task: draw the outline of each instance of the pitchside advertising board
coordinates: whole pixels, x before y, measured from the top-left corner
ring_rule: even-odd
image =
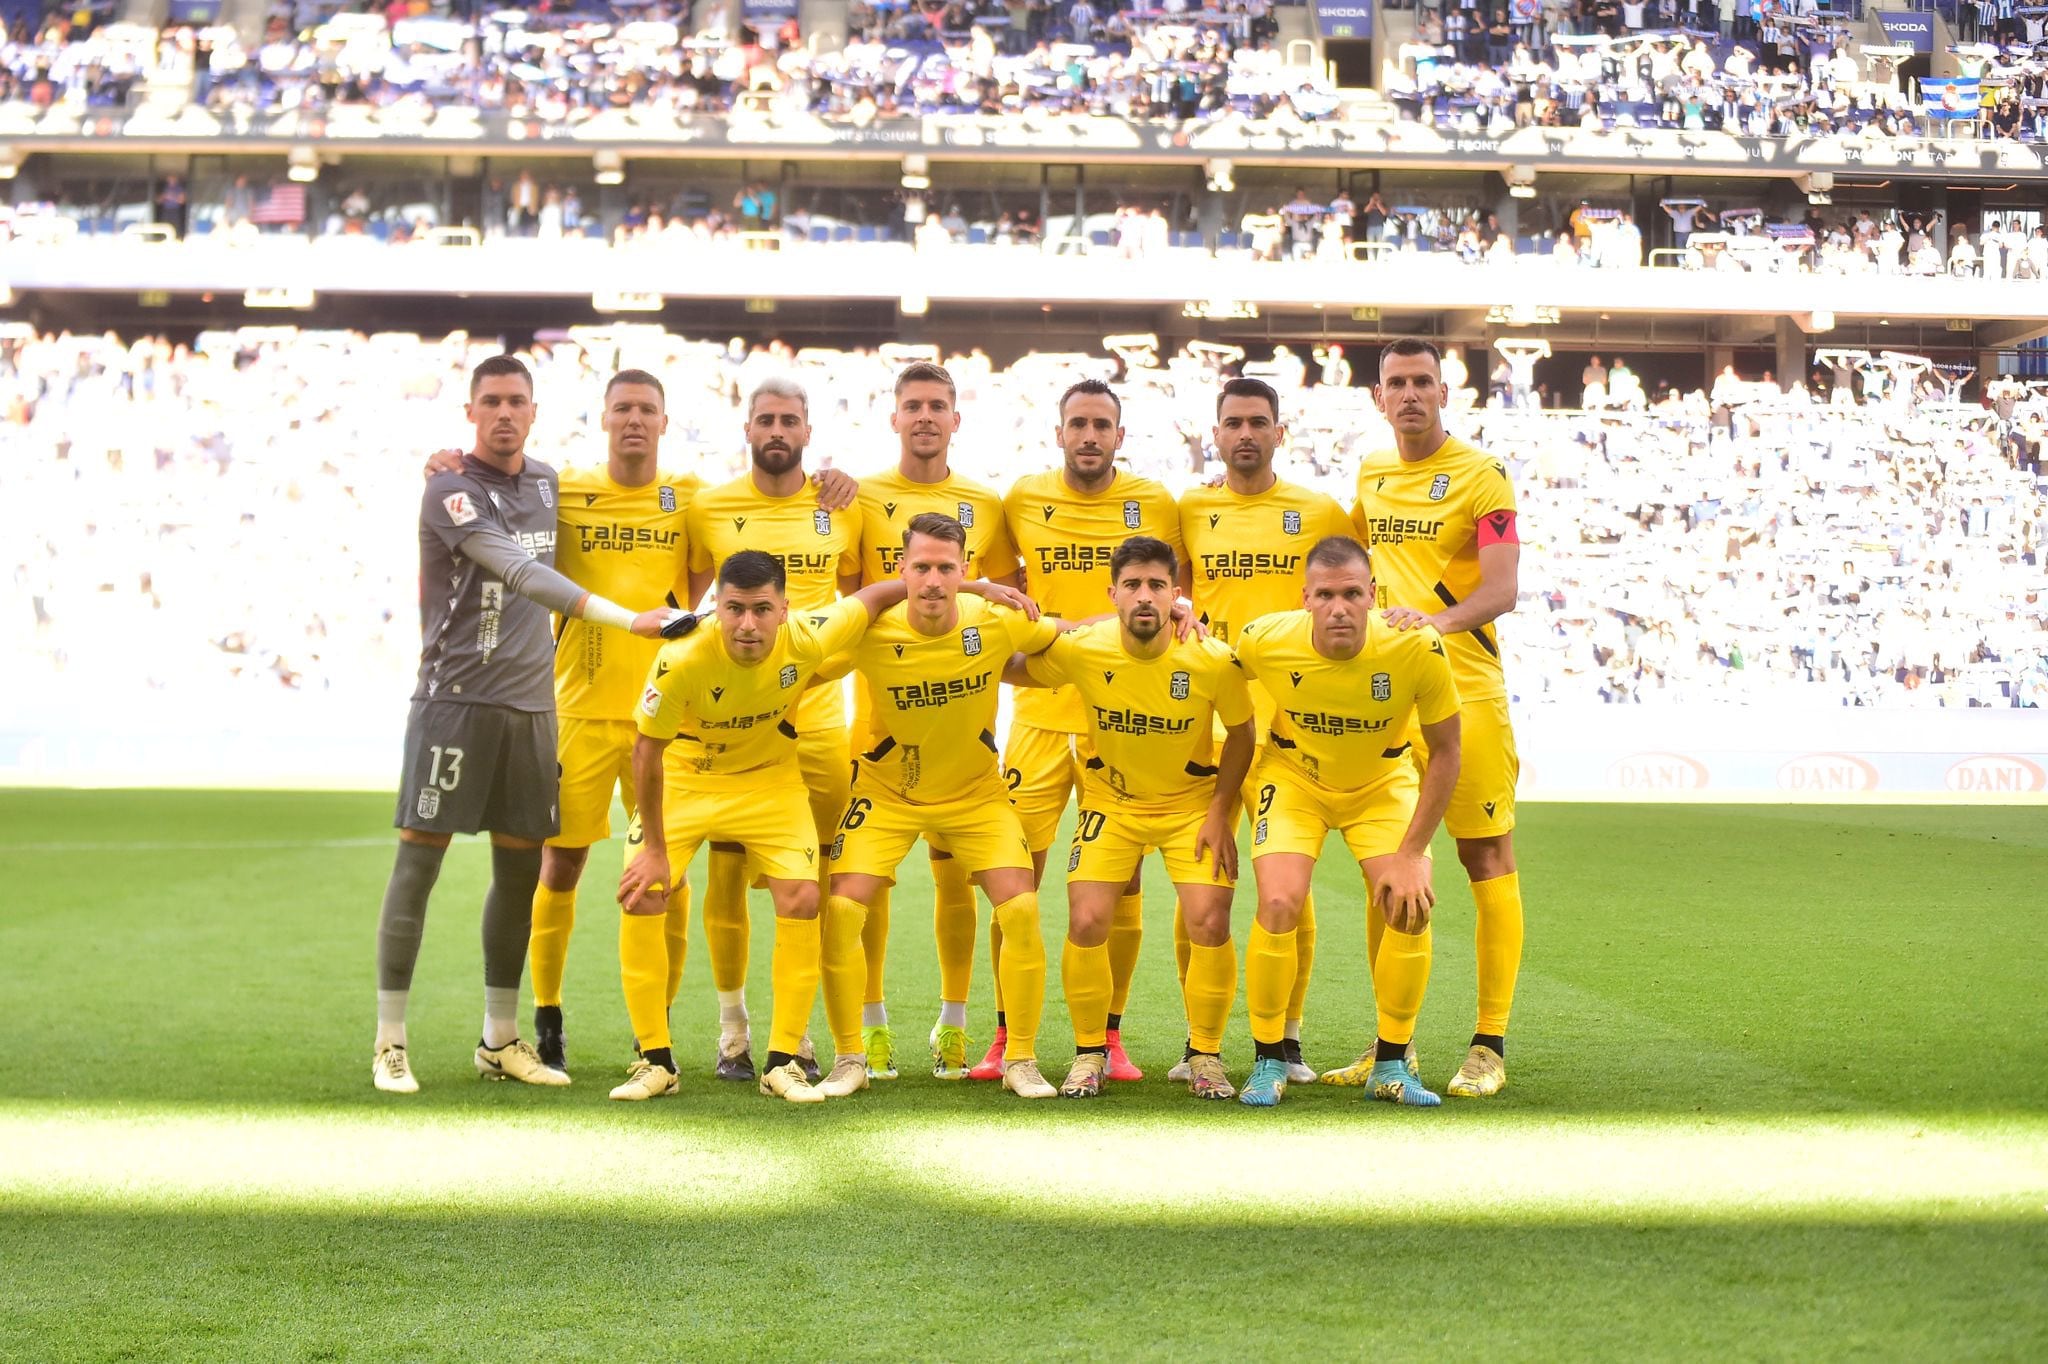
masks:
[[[1755,707],[1699,706],[1681,712],[1665,708],[1535,706],[1515,711],[1523,798],[1756,800],[1824,798],[1963,799],[2048,802],[2048,715],[2036,709],[1915,710],[1825,709],[1774,712]]]

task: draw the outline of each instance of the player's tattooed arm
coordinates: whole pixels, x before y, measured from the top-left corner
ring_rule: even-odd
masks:
[[[622,875],[617,898],[627,914],[656,914],[664,912],[667,895],[673,887],[666,846],[663,805],[663,757],[669,741],[644,735],[637,736],[633,752],[633,774],[642,830],[642,848]]]
[[[1388,857],[1375,859],[1369,874],[1376,903],[1381,905],[1389,926],[1402,933],[1418,933],[1427,926],[1435,901],[1427,849],[1448,808],[1461,763],[1460,718],[1455,712],[1440,722],[1420,726],[1429,754],[1415,809],[1398,851]]]
[[[817,505],[825,511],[843,510],[855,502],[859,487],[858,481],[841,471],[827,468],[817,471],[810,480],[815,490]]]

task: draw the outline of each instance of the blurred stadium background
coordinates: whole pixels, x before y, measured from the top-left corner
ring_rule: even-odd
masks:
[[[1521,607],[1505,630],[1530,794],[2042,793],[2048,781],[2038,709],[2048,696],[2048,502],[2043,493],[2048,267],[2035,15],[1821,3],[1528,1],[1507,7],[1239,0],[1220,6],[747,0],[541,7],[124,0],[72,10],[7,0],[0,115],[0,496],[15,603],[0,628],[18,683],[0,730],[6,780],[384,785],[416,643],[411,516],[420,453],[460,439],[460,376],[501,345],[532,355],[540,380],[539,454],[559,464],[594,458],[598,382],[621,364],[654,368],[672,387],[668,461],[716,480],[740,467],[738,395],[769,371],[795,370],[818,404],[813,462],[863,474],[894,459],[880,395],[905,358],[941,357],[965,384],[956,467],[998,485],[1057,459],[1044,404],[1079,373],[1122,382],[1132,467],[1181,490],[1211,475],[1211,393],[1226,370],[1273,377],[1289,399],[1284,474],[1350,501],[1356,456],[1384,438],[1369,396],[1377,342],[1416,331],[1452,349],[1460,431],[1510,460],[1530,527]]]

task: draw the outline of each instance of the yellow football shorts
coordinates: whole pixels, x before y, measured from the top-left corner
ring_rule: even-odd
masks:
[[[1216,869],[1213,852],[1204,851],[1197,859],[1196,844],[1207,809],[1164,811],[1121,808],[1112,794],[1090,790],[1085,785],[1067,867],[1069,880],[1126,884],[1147,853],[1157,849],[1174,884],[1231,887],[1235,881]]]
[[[1396,852],[1412,819],[1421,782],[1412,767],[1399,767],[1386,779],[1355,791],[1336,791],[1312,784],[1284,759],[1274,754],[1262,762],[1255,776],[1256,794],[1250,811],[1253,824],[1252,858],[1286,852],[1320,857],[1328,831],[1338,830],[1355,859],[1362,861]]]
[[[819,845],[810,815],[810,801],[802,776],[793,765],[763,770],[755,782],[735,782],[708,787],[683,786],[671,781],[664,788],[664,828],[671,868],[680,876],[701,845],[712,842],[744,844],[751,872],[770,879],[812,881],[818,875]]]
[[[1033,860],[1017,815],[1003,796],[1001,784],[992,777],[986,788],[954,801],[912,805],[871,784],[856,784],[831,841],[830,872],[873,875],[893,884],[900,863],[920,836],[941,842],[971,875],[999,868],[1031,869]]]
[[[632,770],[632,753],[638,730],[633,722],[563,717],[560,722],[558,756],[560,769],[559,796],[559,833],[546,841],[550,846],[580,848],[604,841],[611,833],[609,817],[615,790],[630,817],[636,807]]]
[[[821,842],[835,827],[848,804],[852,769],[848,751],[849,732],[844,726],[799,734],[797,756],[815,829]]]
[[[1076,750],[1081,746],[1075,735],[1014,724],[1009,733],[1003,761],[1005,784],[1028,843],[1035,853],[1052,847],[1069,797],[1080,785],[1081,766]]]
[[[1519,762],[1506,697],[1464,701],[1460,707],[1461,771],[1445,817],[1445,829],[1455,838],[1481,838],[1506,834],[1514,829]],[[1410,737],[1418,768],[1427,759],[1427,748],[1418,725]]]

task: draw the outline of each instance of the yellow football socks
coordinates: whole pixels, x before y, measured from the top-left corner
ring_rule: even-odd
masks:
[[[1218,1053],[1236,990],[1237,966],[1234,942],[1228,940],[1223,944],[1214,946],[1190,945],[1189,970],[1183,987],[1190,1046],[1198,1052]]]
[[[1411,1042],[1431,971],[1432,931],[1426,926],[1420,934],[1408,934],[1388,929],[1372,971],[1374,1000],[1378,1016],[1378,1038],[1394,1044]]]
[[[1286,1019],[1291,1023],[1299,1023],[1303,1015],[1305,998],[1309,985],[1314,962],[1317,933],[1313,893],[1309,893],[1304,898],[1296,932],[1297,969],[1286,1010]]]
[[[940,969],[940,997],[943,1002],[966,1003],[970,994],[975,942],[978,929],[974,889],[966,871],[958,858],[933,859],[930,863],[934,886],[934,930]]]
[[[687,953],[688,918],[691,901],[690,884],[684,881],[668,898],[664,918],[664,934],[667,953],[667,986],[666,999],[671,1006],[678,995],[684,972]]]
[[[1477,952],[1478,1024],[1475,1030],[1478,1034],[1501,1036],[1506,1034],[1524,943],[1524,913],[1517,872],[1471,885],[1476,907],[1475,937]]]
[[[1099,1047],[1105,1045],[1106,1022],[1113,993],[1111,951],[1109,945],[1080,946],[1068,938],[1063,947],[1062,978],[1077,1047]]]
[[[884,983],[890,916],[891,892],[885,885],[867,907],[862,934],[864,955],[866,965],[864,1003],[877,1005],[885,1000]]]
[[[663,914],[621,914],[619,943],[622,987],[628,1016],[637,1043],[643,1052],[671,1045],[665,989],[669,968]]]
[[[574,922],[577,891],[573,888],[563,891],[551,890],[544,884],[537,887],[534,895],[529,943],[529,965],[536,1007],[559,1007],[569,941]]]
[[[770,1050],[795,1055],[807,1030],[821,975],[821,921],[815,917],[802,919],[778,916],[775,921],[775,936],[771,960],[773,996],[771,1008]]]
[[[1184,985],[1189,971],[1191,951],[1191,940],[1188,934],[1183,910],[1176,897],[1173,925],[1177,975],[1177,979]]]
[[[706,898],[703,910],[704,927],[710,958],[714,988],[721,992],[744,990],[748,979],[750,939],[744,854],[714,850],[709,851]]]
[[[998,971],[1006,1023],[1005,1062],[1035,1058],[1035,1043],[1044,1004],[1046,959],[1039,919],[1039,906],[1036,891],[1027,891],[995,906],[996,921],[1003,933],[1003,949]]]
[[[1245,979],[1247,1005],[1254,1041],[1272,1044],[1280,1043],[1284,1038],[1285,1010],[1293,988],[1293,978],[1298,967],[1297,929],[1274,934],[1255,920],[1249,936],[1246,956]]]
[[[828,897],[822,912],[821,941],[821,968],[827,1020],[834,1039],[835,1051],[842,1056],[862,1054],[862,997],[866,975],[862,934],[866,911],[858,901],[837,895]]]
[[[1138,961],[1143,937],[1143,893],[1121,895],[1117,902],[1107,944],[1112,987],[1108,1008],[1109,1013],[1120,1014],[1125,1010]]]

